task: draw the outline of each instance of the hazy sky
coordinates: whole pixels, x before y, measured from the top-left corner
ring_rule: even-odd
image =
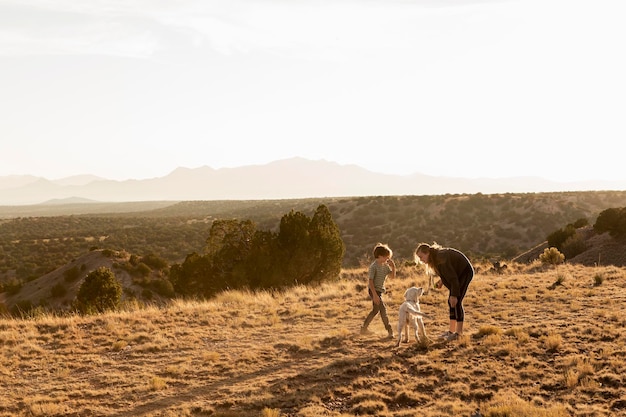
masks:
[[[28,174],[54,179],[85,173],[112,179],[163,177],[178,166],[219,168],[265,163],[294,156],[358,165],[375,172],[470,177],[501,177],[533,175],[555,180],[626,179],[623,149],[626,131],[626,0],[480,0],[89,0],[0,0],[0,176]]]

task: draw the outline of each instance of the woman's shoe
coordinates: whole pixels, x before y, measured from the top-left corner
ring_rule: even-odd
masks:
[[[446,341],[453,341],[458,339],[459,338],[459,334],[457,333],[451,333],[446,339]]]
[[[439,336],[439,339],[442,339],[447,340],[449,336],[453,334],[452,332],[448,331],[445,332]]]

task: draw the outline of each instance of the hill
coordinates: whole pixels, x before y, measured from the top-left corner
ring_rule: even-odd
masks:
[[[163,177],[138,180],[115,181],[91,176],[81,176],[55,180],[30,176],[16,177],[0,177],[0,205],[26,205],[39,204],[50,200],[83,199],[103,202],[150,201],[247,200],[315,198],[386,195],[427,195],[513,192],[517,193],[604,190],[626,190],[626,183],[622,181],[555,182],[536,177],[490,178],[480,178],[474,179],[430,176],[418,173],[410,175],[390,175],[373,172],[354,165],[343,165],[323,160],[310,160],[302,158],[291,158],[260,165],[254,165],[231,168],[214,169],[207,166],[192,169],[180,167]]]
[[[599,234],[594,231],[592,226],[588,226],[577,229],[576,233],[580,238],[580,243],[583,247],[581,253],[566,259],[566,262],[572,264],[580,264],[588,266],[609,265],[622,266],[626,266],[626,239],[613,237],[608,232]],[[512,262],[516,262],[527,263],[532,262],[538,258],[548,246],[547,240],[518,255],[511,259]]]
[[[174,295],[167,280],[167,271],[154,270],[138,273],[137,267],[131,265],[131,257],[135,257],[139,263],[142,257],[127,252],[96,249],[73,259],[68,263],[40,277],[25,282],[17,292],[13,293],[9,291],[0,292],[0,305],[3,309],[14,313],[27,311],[36,306],[41,306],[50,311],[62,311],[70,309],[81,285],[88,273],[102,266],[111,269],[120,282],[124,290],[122,301],[127,302],[136,301],[140,303],[163,303]],[[597,266],[602,265],[626,266],[626,239],[615,239],[607,233],[597,235],[590,225],[576,231],[583,236],[585,251],[565,261],[573,265]],[[539,259],[539,257],[548,246],[545,241],[511,259],[498,259],[499,265],[516,264],[531,264]],[[68,273],[72,270],[76,271],[74,280],[68,280]],[[63,289],[63,295],[53,295],[55,289]],[[473,262],[480,262],[482,258],[473,258]],[[361,262],[366,263],[366,254]]]
[[[123,287],[122,303],[130,303],[137,301],[143,303],[162,303],[174,296],[173,292],[164,291],[166,281],[163,272],[157,269],[140,272],[139,268],[133,267],[131,259],[132,255],[124,251],[93,250],[50,272],[34,280],[25,282],[16,293],[9,291],[0,293],[0,305],[6,310],[14,313],[26,312],[35,307],[40,306],[49,311],[58,312],[70,310],[78,292],[87,275],[101,267],[110,269]]]
[[[362,336],[357,332],[371,305],[366,293],[364,267],[344,271],[339,282],[272,293],[226,292],[207,302],[177,301],[163,308],[149,307],[84,317],[44,315],[27,320],[0,318],[0,390],[0,416],[213,416],[226,417],[261,416],[302,417],[372,415],[383,417],[410,417],[470,416],[478,408],[483,416],[596,417],[623,415],[626,411],[623,393],[626,358],[623,318],[608,306],[622,306],[626,300],[626,272],[625,268],[565,265],[556,270],[542,268],[535,263],[511,265],[503,275],[489,274],[489,264],[480,264],[466,299],[466,335],[457,342],[394,346],[377,318],[372,324],[375,335]],[[446,291],[431,291],[421,298],[422,309],[433,317],[425,323],[432,338],[447,329]],[[422,272],[401,265],[397,279],[389,282],[388,307],[394,323],[405,287],[426,284]]]
[[[138,257],[154,255],[170,264],[182,262],[191,252],[202,253],[212,222],[216,219],[253,219],[261,230],[277,230],[281,218],[291,210],[298,210],[310,215],[319,204],[326,204],[339,228],[346,247],[343,268],[363,265],[369,257],[371,248],[378,241],[390,244],[397,261],[411,263],[415,246],[422,241],[457,247],[476,260],[529,263],[536,259],[545,247],[545,236],[583,217],[592,225],[599,213],[608,208],[626,206],[626,192],[610,191],[569,193],[415,196],[386,196],[288,200],[210,201],[81,204],[41,206],[37,215],[0,219],[0,293],[27,283],[23,296],[10,297],[5,294],[1,296],[7,311],[19,306],[57,305],[60,298],[51,297],[52,288],[66,286],[68,294],[72,294],[72,287],[66,284],[63,273],[71,264],[95,249],[132,254]],[[566,262],[587,265],[626,265],[626,243],[604,235],[596,236],[590,227],[584,234],[585,250]],[[163,289],[144,282],[142,288],[127,289],[141,300]],[[60,207],[85,210],[74,214],[59,212]],[[40,287],[42,293],[31,297],[28,288]]]
[[[310,215],[321,204],[327,205],[347,247],[343,267],[359,266],[377,241],[387,243],[393,248],[396,258],[411,261],[413,250],[419,242],[433,242],[456,247],[476,258],[495,260],[509,260],[546,240],[550,233],[582,218],[593,224],[599,213],[608,208],[626,206],[626,191],[595,191],[587,192],[521,194],[410,196],[385,196],[279,200],[238,200],[126,203],[38,206],[38,212],[24,211],[21,216],[0,218],[0,248],[6,256],[0,259],[0,283],[12,277],[31,280],[60,267],[95,247],[117,251],[121,250],[140,255],[152,253],[172,263],[182,262],[189,253],[202,251],[212,223],[216,219],[253,220],[260,230],[277,230],[282,216],[294,210]],[[595,253],[592,260],[607,264],[613,262],[609,255]]]

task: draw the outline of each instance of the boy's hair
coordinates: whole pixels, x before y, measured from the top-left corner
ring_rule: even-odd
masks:
[[[392,251],[387,244],[377,243],[373,251],[373,254],[374,258],[378,258],[380,256],[387,256],[392,257],[393,252]]]

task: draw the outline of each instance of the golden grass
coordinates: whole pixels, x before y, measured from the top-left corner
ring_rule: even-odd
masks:
[[[623,306],[626,299],[626,269],[561,265],[557,270],[512,264],[504,274],[478,273],[465,300],[467,322],[465,335],[456,342],[408,343],[395,348],[395,341],[384,340],[386,333],[378,317],[370,326],[375,335],[361,336],[358,331],[372,304],[367,297],[365,267],[343,271],[339,281],[311,287],[299,286],[286,291],[228,291],[206,302],[175,300],[167,308],[128,305],[121,311],[98,316],[56,316],[44,313],[29,319],[0,319],[0,416],[134,416],[303,417],[368,415],[388,417],[472,415],[478,408],[484,417],[564,416],[597,417],[620,415],[626,411],[626,401],[622,398],[626,372]],[[389,280],[387,302],[393,328],[405,288],[427,285],[427,278],[416,270],[400,266],[397,280]],[[446,290],[429,290],[421,299],[422,310],[434,318],[425,322],[431,339],[448,328]]]

